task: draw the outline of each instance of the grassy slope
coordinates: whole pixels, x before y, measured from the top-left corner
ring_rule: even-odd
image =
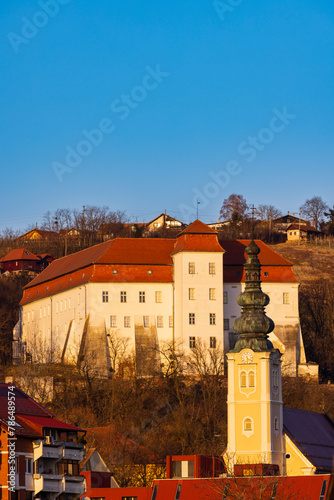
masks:
[[[294,265],[293,269],[297,279],[302,283],[306,283],[320,278],[325,279],[334,279],[334,248],[329,248],[311,244],[304,243],[299,246],[298,244],[289,242],[274,245],[270,245],[272,249],[286,258],[291,261]]]

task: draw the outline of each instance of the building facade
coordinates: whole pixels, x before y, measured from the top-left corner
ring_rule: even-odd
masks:
[[[52,414],[38,404],[18,388],[10,384],[0,383],[0,428],[1,432],[0,447],[0,500],[31,500],[36,497],[42,500],[60,499],[77,500],[85,491],[85,478],[80,474],[79,467],[85,456],[85,446],[78,441],[78,436],[86,432],[74,426],[53,418]]]
[[[125,340],[129,351],[136,353],[136,365],[143,374],[161,369],[161,351],[171,344],[181,346],[185,355],[185,362],[192,349],[201,346],[211,349],[221,348],[225,353],[235,344],[234,319],[241,313],[235,299],[245,287],[245,249],[250,240],[218,241],[217,232],[197,220],[173,239],[146,239],[117,238],[57,260],[25,287],[21,305],[20,320],[14,331],[14,359],[20,359],[28,354],[36,361],[64,361],[75,364],[85,350],[90,349],[90,355],[94,357],[91,346],[97,351],[101,370],[109,370],[114,361],[110,357],[110,343]],[[271,300],[268,310],[276,325],[270,339],[284,352],[285,371],[296,376],[299,363],[306,363],[298,314],[298,283],[292,271],[292,264],[261,242],[257,242],[261,248],[261,261],[263,268],[263,288]]]

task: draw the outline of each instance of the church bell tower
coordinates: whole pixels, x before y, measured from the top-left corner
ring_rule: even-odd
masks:
[[[274,328],[274,322],[265,315],[265,307],[269,302],[269,296],[262,292],[260,275],[261,267],[258,257],[260,250],[253,238],[245,250],[248,257],[245,264],[245,291],[239,295],[237,301],[242,308],[241,316],[235,320],[233,327],[238,336],[238,340],[234,348],[227,354],[228,366],[228,444],[226,456],[230,468],[236,464],[275,464],[279,466],[280,474],[284,473],[283,466],[284,462],[283,435],[283,409],[281,383],[281,355],[278,349],[274,349],[272,344],[268,339],[268,335]]]

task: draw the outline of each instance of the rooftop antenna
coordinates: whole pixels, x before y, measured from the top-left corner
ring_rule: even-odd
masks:
[[[198,220],[198,216],[199,206],[200,202],[198,198],[197,200],[197,217],[196,217]]]

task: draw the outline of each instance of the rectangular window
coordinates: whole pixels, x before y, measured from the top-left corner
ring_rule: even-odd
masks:
[[[156,291],[155,294],[155,302],[158,303],[162,303],[162,292],[160,291]]]
[[[228,303],[228,292],[223,292],[223,303],[226,304]]]
[[[63,308],[63,301],[60,301],[60,312],[62,312]]]
[[[127,292],[125,291],[121,291],[120,294],[120,302],[122,303],[126,303],[127,301]]]
[[[194,325],[195,323],[195,313],[189,313],[189,323],[190,325]]]
[[[209,288],[209,300],[216,300],[216,289],[214,288]]]
[[[146,299],[145,301],[145,291],[139,291],[139,302],[141,303],[145,303]]]
[[[189,288],[189,300],[195,300],[195,288]]]
[[[69,298],[68,301],[68,308],[71,309],[71,298]]]
[[[213,262],[209,263],[209,274],[213,275],[216,274],[216,267],[215,263],[211,263]]]
[[[230,319],[226,318],[224,320],[224,330],[229,330],[230,326],[229,325],[229,320]]]
[[[114,316],[110,316],[110,326],[111,328],[115,328],[117,325],[116,316],[112,315]]]
[[[157,328],[162,328],[163,326],[163,316],[157,316]]]
[[[149,326],[149,316],[143,316],[143,324],[144,328],[148,328]]]
[[[213,338],[211,335],[210,340],[210,348],[215,349],[216,347],[216,337],[213,336]]]
[[[33,472],[33,458],[26,458],[26,473],[32,474]]]
[[[173,328],[173,316],[169,316],[169,328]]]
[[[210,325],[216,325],[216,314],[214,313],[210,313],[209,318]]]
[[[283,304],[287,304],[286,305],[290,303],[289,298],[289,294],[288,292],[284,292],[283,295]]]
[[[190,336],[189,339],[189,347],[191,348],[195,348],[196,344],[196,340],[194,336]]]
[[[107,303],[109,301],[108,292],[109,291],[102,291],[102,301],[103,303]]]
[[[189,274],[195,274],[195,263],[193,262],[189,262]]]
[[[125,328],[129,328],[130,326],[130,316],[124,316],[124,326]]]
[[[56,313],[58,313],[59,308],[58,301],[56,304]]]
[[[64,303],[64,309],[66,312],[67,306],[67,301],[65,298]]]

